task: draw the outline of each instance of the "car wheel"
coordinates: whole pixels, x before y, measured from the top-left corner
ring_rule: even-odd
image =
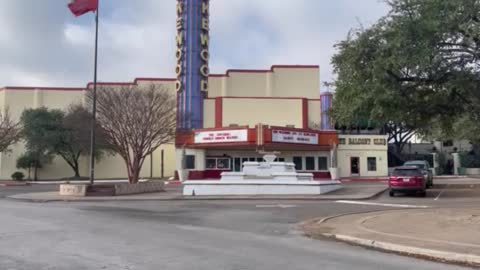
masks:
[[[426,192],[427,194],[426,190],[424,190],[420,192],[420,196],[422,197],[426,197]]]
[[[389,192],[389,196],[392,197],[394,197],[395,194],[394,191],[390,190]]]

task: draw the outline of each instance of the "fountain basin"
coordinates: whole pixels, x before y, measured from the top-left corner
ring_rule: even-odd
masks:
[[[264,156],[265,162],[244,162],[242,172],[222,172],[220,180],[206,180],[184,181],[183,196],[203,196],[226,195],[318,195],[333,191],[341,188],[341,184],[338,180],[314,181],[312,173],[300,173],[296,172],[294,163],[288,162],[275,162],[276,156],[273,154],[268,154]]]
[[[186,196],[199,196],[232,195],[317,195],[327,193],[341,188],[341,183],[338,181],[322,181],[300,180],[289,180],[283,179],[279,181],[271,179],[265,179],[225,180],[197,180],[184,182],[183,195]]]

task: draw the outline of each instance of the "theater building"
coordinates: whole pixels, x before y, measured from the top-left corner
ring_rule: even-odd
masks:
[[[177,151],[177,167],[181,166],[182,151],[185,151],[185,166],[188,171],[188,179],[219,178],[222,171],[241,171],[242,162],[262,160],[262,151],[272,151],[279,152],[278,158],[282,161],[295,162],[297,170],[312,172],[318,178],[328,178],[331,145],[338,142],[337,132],[333,130],[314,130],[321,126],[321,104],[319,70],[319,66],[273,66],[267,70],[229,70],[224,74],[213,74],[209,76],[208,96],[203,99],[203,127],[179,132],[176,139]],[[324,98],[331,98],[328,94]]]
[[[177,80],[175,84],[177,95],[176,169],[181,179],[218,179],[223,171],[241,171],[243,162],[261,160],[263,151],[278,152],[278,160],[295,163],[297,171],[312,172],[317,179],[329,178],[330,154],[333,145],[338,144],[338,136],[333,127],[328,113],[332,105],[332,94],[320,94],[319,66],[274,66],[266,70],[229,70],[224,74],[208,74],[209,52],[209,0],[177,0],[176,70]],[[367,164],[354,158],[349,162],[353,164],[349,169],[341,170],[341,176],[352,175],[376,175],[373,171],[360,169]],[[387,164],[381,163],[379,167]]]
[[[279,151],[279,160],[294,162],[299,171],[312,172],[317,179],[329,178],[331,144],[338,143],[338,165],[341,177],[367,177],[387,175],[387,148],[384,135],[339,135],[333,130],[328,111],[331,105],[331,94],[319,94],[320,82],[318,66],[294,66],[278,65],[264,70],[229,70],[222,74],[209,74],[208,79],[209,89],[203,98],[202,128],[179,130],[174,144],[163,146],[146,159],[140,177],[171,177],[181,167],[182,151],[185,151],[185,163],[189,178],[194,179],[219,178],[222,171],[240,171],[243,162],[262,159],[261,151]],[[85,91],[91,84],[85,87],[73,88],[32,87],[0,87],[0,109],[4,110],[8,107],[13,118],[18,120],[24,109],[44,107],[65,110],[72,104],[82,103],[85,99]],[[117,156],[107,156],[96,164],[96,175],[100,178],[125,178],[127,174],[122,159]],[[25,145],[21,142],[11,147],[10,153],[0,153],[0,179],[9,179],[11,174],[17,170],[15,164],[18,157],[25,152]],[[153,83],[159,84],[175,94],[175,78],[138,78],[131,82],[102,82],[99,87],[146,86]],[[56,179],[72,176],[71,170],[62,158],[57,157],[51,162],[39,170],[39,179]],[[88,158],[84,157],[80,159],[81,175],[88,175]],[[350,137],[359,138],[352,141]]]

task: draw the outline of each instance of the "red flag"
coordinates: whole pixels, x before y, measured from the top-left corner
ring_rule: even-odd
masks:
[[[91,11],[93,12],[97,10],[98,4],[98,0],[72,0],[68,5],[68,7],[72,13],[76,16],[80,16],[86,13]]]

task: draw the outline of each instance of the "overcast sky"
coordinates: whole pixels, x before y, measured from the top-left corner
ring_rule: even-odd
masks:
[[[211,73],[222,73],[229,68],[265,69],[274,64],[319,64],[321,71],[321,81],[329,81],[332,77],[330,58],[335,52],[333,45],[347,36],[348,30],[361,24],[368,26],[387,13],[388,9],[382,0],[210,0],[210,7],[210,50],[211,56],[210,65]],[[76,19],[66,7],[68,0],[0,0],[0,86],[84,86],[93,76],[94,15],[90,13]],[[174,77],[175,18],[175,0],[100,0],[99,81],[130,81],[137,77]]]

